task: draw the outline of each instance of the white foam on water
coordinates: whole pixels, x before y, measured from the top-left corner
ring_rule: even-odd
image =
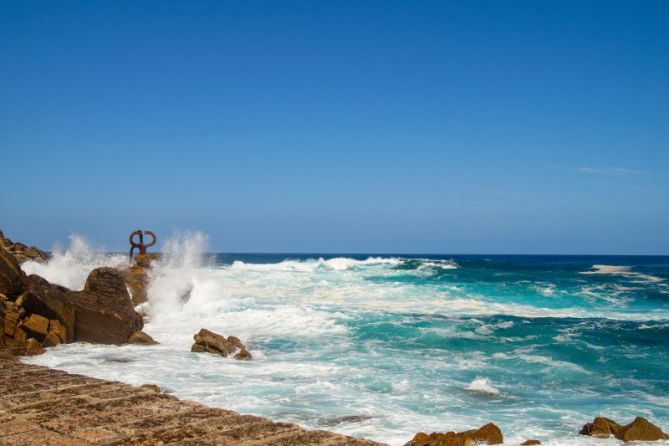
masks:
[[[348,323],[363,313],[376,312],[404,314],[437,314],[441,316],[513,315],[523,317],[601,317],[648,321],[667,318],[665,313],[647,314],[587,308],[545,308],[506,301],[495,301],[486,295],[467,294],[455,286],[421,287],[411,283],[373,280],[413,270],[400,270],[403,259],[372,257],[362,260],[340,257],[331,259],[293,260],[263,264],[239,262],[217,267],[207,255],[207,237],[200,233],[180,234],[162,244],[163,258],[155,263],[149,279],[146,331],[162,344],[155,346],[108,346],[72,344],[49,348],[46,354],[24,360],[105,379],[119,380],[136,385],[154,383],[180,397],[197,400],[207,404],[382,441],[402,446],[418,431],[465,430],[491,421],[491,414],[502,417],[504,410],[495,408],[484,414],[469,410],[474,401],[499,399],[476,396],[501,394],[489,379],[499,367],[514,367],[518,364],[540,364],[540,372],[589,374],[580,366],[525,349],[491,355],[480,351],[451,352],[446,360],[427,351],[419,362],[406,351],[389,355],[383,342],[357,340]],[[88,245],[74,238],[69,249],[42,265],[26,263],[24,268],[75,289],[82,287],[91,269],[126,261],[125,256],[93,253]],[[513,413],[499,423],[507,436],[507,444],[516,444],[531,436],[555,446],[603,446],[608,440],[593,441],[587,437],[564,435],[564,428],[534,426],[528,431],[528,419]],[[201,328],[240,337],[255,357],[248,362],[190,352],[192,337]],[[515,325],[512,321],[491,323],[472,319],[470,323],[437,328],[417,328],[420,332],[450,338],[470,340],[490,339]],[[574,432],[593,415],[565,411],[561,418]],[[321,418],[360,416],[371,417],[355,423],[322,424]],[[512,383],[502,379],[505,400],[512,400],[522,382]],[[422,268],[455,269],[458,265],[430,260]],[[467,385],[474,369],[482,374]],[[449,374],[468,374],[458,380]],[[363,352],[355,348],[366,341]],[[433,388],[436,377],[441,388]]]
[[[654,283],[663,282],[666,280],[661,277],[649,275],[638,272],[632,270],[632,267],[628,266],[612,265],[596,264],[592,266],[592,270],[581,272],[581,274],[590,275],[605,275],[620,276],[632,279],[637,279],[633,281],[642,283],[645,282]]]
[[[467,390],[474,392],[492,395],[500,395],[500,391],[492,385],[491,381],[487,378],[483,377],[477,377],[466,387],[466,391]]]

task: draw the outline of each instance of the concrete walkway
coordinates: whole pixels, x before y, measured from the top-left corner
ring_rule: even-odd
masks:
[[[36,366],[0,359],[0,445],[44,446],[99,445],[232,445],[239,446],[272,445],[280,446],[307,445],[337,445],[372,446],[381,444],[322,431],[310,431],[293,424],[274,422],[268,419],[209,407],[161,393],[158,389],[145,386],[138,388],[120,383],[101,380]]]

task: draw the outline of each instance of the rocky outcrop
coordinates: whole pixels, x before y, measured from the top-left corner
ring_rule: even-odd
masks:
[[[21,269],[17,260],[13,255],[2,246],[0,246],[0,293],[4,295],[5,297],[14,298],[25,289],[26,275]]]
[[[49,258],[43,251],[33,246],[30,247],[22,243],[14,243],[0,231],[0,245],[4,247],[9,253],[13,254],[19,263],[22,263],[29,260],[35,261],[40,263],[45,261]]]
[[[584,425],[579,434],[600,438],[608,438],[612,436],[624,441],[645,441],[668,440],[669,435],[665,434],[661,429],[642,417],[635,418],[632,422],[626,425],[621,425],[614,421],[604,417],[596,417],[593,421]]]
[[[493,445],[503,443],[503,436],[501,430],[494,423],[489,423],[478,429],[474,429],[458,433],[454,432],[438,433],[434,432],[428,435],[422,432],[416,434],[414,438],[404,446],[468,446],[483,443]]]
[[[0,253],[0,349],[14,355],[39,354],[47,347],[69,342],[78,341],[112,344],[125,344],[133,333],[140,332],[143,326],[143,319],[135,310],[120,273],[113,268],[98,268],[89,275],[84,290],[75,292],[61,286],[55,285],[36,275],[26,276],[21,269],[15,256],[1,245]],[[144,335],[142,342],[154,341],[148,335]]]
[[[124,344],[134,332],[139,331],[143,328],[143,319],[135,310],[120,272],[114,268],[102,267],[94,270],[90,273],[83,290],[79,292],[69,292],[66,296],[67,302],[75,308],[75,340],[78,341],[107,344]]]
[[[230,335],[227,339],[223,336],[215,333],[203,328],[198,333],[194,335],[195,342],[190,350],[193,352],[206,352],[220,355],[226,357],[233,354],[234,359],[241,360],[251,360],[252,356],[238,338]]]
[[[160,344],[151,337],[151,336],[142,331],[137,331],[132,333],[127,342],[130,344],[153,345]]]
[[[149,273],[152,262],[156,261],[160,259],[160,255],[156,253],[150,253],[146,254],[139,254],[134,257],[134,264],[130,265],[123,273],[123,278],[125,283],[129,290],[132,301],[134,305],[138,305],[147,302],[148,297],[147,292],[149,281]]]
[[[522,445],[520,446],[534,446],[541,445],[541,441],[534,439],[529,439],[520,444]]]

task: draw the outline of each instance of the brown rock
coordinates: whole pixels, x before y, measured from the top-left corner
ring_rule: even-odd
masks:
[[[160,344],[151,337],[151,336],[142,331],[137,331],[132,333],[128,340],[128,344],[134,344],[153,345]]]
[[[20,242],[15,243],[3,235],[2,231],[0,231],[0,247],[3,247],[17,259],[18,263],[22,263],[26,261],[31,260],[42,263],[47,260],[48,256],[42,251],[35,247],[30,247]]]
[[[489,423],[478,429],[474,429],[458,433],[455,432],[439,433],[434,432],[430,434],[420,432],[409,442],[404,446],[468,446],[480,443],[484,443],[492,445],[503,443],[503,436],[501,431],[494,423]]]
[[[12,337],[4,336],[4,349],[5,349],[15,356],[26,355],[26,349],[25,338],[23,341],[19,341]]]
[[[67,342],[67,331],[66,327],[57,320],[50,320],[49,325],[49,332],[55,335],[59,338],[61,343]]]
[[[131,334],[142,329],[143,325],[143,319],[135,310],[120,272],[113,268],[104,267],[95,269],[90,273],[83,291],[66,293],[66,300],[75,308],[75,340],[80,341],[107,344],[122,344],[126,343]]]
[[[669,439],[669,436],[663,432],[660,428],[652,424],[646,419],[642,417],[638,417],[633,421],[627,425],[623,426],[610,419],[602,417],[596,417],[593,422],[585,424],[579,434],[602,438],[606,438],[613,436],[621,440],[628,441],[633,441],[637,440],[644,441],[652,441],[664,439]]]
[[[602,417],[597,417],[590,423],[584,425],[579,434],[600,438],[607,438],[611,436],[619,437],[622,426],[610,419]]]
[[[149,268],[151,265],[152,257],[147,254],[137,254],[135,257],[135,262],[137,266],[144,268]]]
[[[19,326],[17,326],[14,332],[14,336],[13,336],[16,341],[21,343],[25,343],[28,338],[28,336],[26,332]]]
[[[250,360],[252,359],[252,355],[244,348],[242,348],[234,357],[234,359],[239,360]]]
[[[195,344],[202,346],[205,350],[195,350],[191,349],[191,351],[206,351],[219,354],[226,357],[227,355],[236,351],[236,347],[232,343],[228,342],[226,338],[220,335],[203,328],[194,336]]]
[[[669,439],[669,435],[665,434],[660,428],[651,423],[646,419],[642,417],[636,417],[631,423],[623,427],[622,434],[619,438],[626,442],[631,441],[648,441],[665,440]]]
[[[65,328],[67,333],[65,341],[69,342],[74,340],[75,324],[75,308],[68,300],[68,294],[73,292],[64,287],[52,284],[40,276],[34,275],[30,275],[27,280],[28,287],[24,294],[25,298],[23,303],[23,307],[28,313],[41,315],[51,320],[58,320]]]
[[[25,331],[37,339],[44,340],[48,332],[49,324],[49,319],[46,318],[37,314],[32,314],[25,320],[24,320],[21,326]]]
[[[17,325],[19,321],[20,317],[19,311],[16,309],[11,309],[5,313],[4,320],[4,334],[10,336],[14,336],[14,332]]]
[[[45,351],[40,342],[33,338],[29,338],[26,342],[26,354],[30,356],[38,355],[44,353]]]
[[[229,336],[227,339],[227,341],[236,347],[241,349],[245,349],[245,346],[242,344],[240,339],[235,336]]]
[[[44,339],[43,344],[45,347],[53,347],[59,345],[61,342],[61,340],[58,335],[57,335],[53,332],[48,332]]]
[[[138,305],[147,302],[148,275],[146,270],[139,266],[132,266],[124,273],[124,281],[130,292],[132,300],[134,305]]]
[[[2,246],[0,246],[0,292],[7,296],[14,296],[20,294],[25,288],[26,276],[24,272],[22,271],[16,258]]]
[[[538,440],[534,439],[529,439],[522,443],[521,442],[521,446],[534,446],[539,445],[542,443]]]

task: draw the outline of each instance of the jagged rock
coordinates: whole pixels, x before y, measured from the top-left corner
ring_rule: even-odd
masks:
[[[148,272],[142,267],[138,266],[131,266],[124,274],[124,281],[130,292],[131,298],[135,306],[146,302],[147,300]]]
[[[50,320],[49,327],[49,333],[54,335],[59,338],[60,343],[67,342],[68,338],[67,335],[67,331],[66,327],[57,320]]]
[[[94,270],[89,274],[83,291],[66,293],[66,300],[75,308],[75,340],[79,341],[106,344],[123,344],[127,342],[131,334],[142,329],[143,325],[143,318],[135,310],[120,272],[114,268],[102,267]]]
[[[4,319],[3,318],[4,326],[4,334],[8,336],[14,336],[15,330],[18,323],[20,319],[20,314],[18,309],[14,307],[5,312]]]
[[[494,423],[489,423],[478,429],[474,429],[458,433],[455,432],[439,433],[434,432],[428,435],[422,432],[416,434],[414,438],[404,446],[472,446],[478,443],[484,443],[492,445],[503,443],[503,436],[501,431]]]
[[[17,326],[14,331],[14,333],[13,337],[17,342],[21,343],[25,343],[26,340],[27,342],[28,336],[27,334],[21,327]]]
[[[250,360],[252,359],[252,355],[244,348],[242,348],[236,355],[235,353],[234,359],[239,360]]]
[[[33,337],[36,339],[43,341],[48,333],[49,323],[49,319],[46,318],[38,314],[32,314],[22,322],[21,327],[23,329]]]
[[[248,360],[252,358],[251,354],[247,350],[238,338],[231,336],[226,339],[224,336],[212,332],[203,328],[198,333],[194,335],[195,342],[190,350],[193,352],[207,352],[220,355],[226,357],[230,354],[236,353],[233,359],[244,360]]]
[[[75,336],[75,308],[69,301],[68,295],[73,292],[64,287],[52,284],[42,277],[35,275],[30,275],[27,280],[28,287],[22,296],[23,298],[22,306],[28,313],[41,315],[51,320],[57,320],[65,327],[66,333],[66,338],[62,342],[70,342],[74,340]]]
[[[521,446],[533,446],[540,445],[541,443],[541,441],[534,439],[529,439],[522,443],[521,442]]]
[[[33,338],[29,338],[26,342],[26,354],[30,356],[38,355],[44,353],[45,349],[43,347],[40,342]]]
[[[42,251],[34,246],[30,247],[22,243],[14,243],[0,231],[0,246],[4,247],[9,252],[15,257],[19,264],[29,260],[30,260],[42,263],[48,259],[48,256]]]
[[[19,295],[25,289],[26,275],[21,269],[17,260],[14,256],[2,246],[0,246],[0,293],[8,297]]]
[[[593,422],[585,424],[579,434],[600,438],[608,438],[612,436],[624,441],[654,441],[664,439],[669,439],[669,435],[665,434],[661,429],[642,417],[637,417],[630,423],[623,426],[612,420],[602,417],[596,417]]]
[[[48,332],[45,337],[44,341],[43,342],[43,346],[48,347],[53,347],[58,345],[62,342],[60,338],[54,333],[52,332]]]
[[[142,331],[137,331],[132,333],[128,340],[128,343],[133,344],[155,345],[160,343],[156,341],[149,335]]]

